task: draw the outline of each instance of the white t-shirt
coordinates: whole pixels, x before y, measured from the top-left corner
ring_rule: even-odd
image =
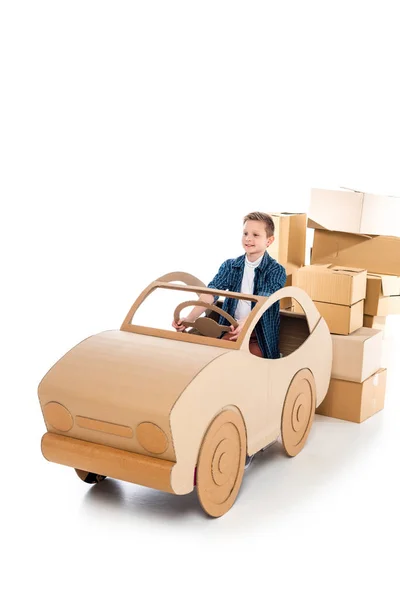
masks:
[[[241,293],[253,294],[254,286],[254,271],[257,266],[262,262],[263,254],[260,258],[253,262],[250,262],[245,256],[245,267],[244,269],[241,287]],[[235,319],[238,320],[246,318],[251,311],[251,300],[239,300],[234,316]]]

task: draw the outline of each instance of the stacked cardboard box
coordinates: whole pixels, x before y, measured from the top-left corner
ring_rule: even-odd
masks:
[[[386,369],[381,369],[381,357],[383,345],[383,331],[363,327],[348,336],[338,335],[332,335],[333,353],[332,378],[326,398],[317,409],[317,413],[355,422],[361,422],[383,408],[384,403],[386,380]]]
[[[294,277],[295,285],[305,290],[314,302],[327,323],[331,333],[347,335],[363,326],[364,299],[366,294],[367,273],[364,269],[335,267],[331,265],[311,265],[299,269]],[[293,311],[300,310],[297,303],[294,303]]]
[[[350,190],[330,190],[312,189],[308,226],[315,229],[311,259],[311,263],[340,265],[365,269],[369,272],[400,276],[400,198],[367,194]]]
[[[384,330],[384,335],[381,366],[386,368],[390,361],[390,356],[392,341],[385,331],[387,316],[396,314],[400,314],[400,277],[389,275],[369,273],[367,279],[367,291],[364,309],[364,326],[380,328]]]
[[[269,213],[274,222],[275,228],[275,240],[268,251],[271,257],[275,259],[284,266],[288,275],[292,275],[296,270],[304,265],[305,257],[307,218],[306,213],[284,213]]]
[[[321,405],[315,411],[319,414],[349,421],[360,423],[384,408],[384,403],[386,387],[386,369],[380,369],[363,382],[351,382],[344,380],[332,378],[327,395]]]
[[[384,316],[372,316],[364,314],[363,326],[369,328],[381,330],[383,334],[383,345],[381,357],[381,368],[387,368],[390,363],[390,358],[393,340],[391,338],[387,328],[387,318]]]
[[[386,369],[382,368],[387,360],[388,348],[384,330],[387,314],[400,313],[400,198],[373,195],[351,190],[329,190],[313,189],[311,195],[308,226],[315,229],[311,260],[312,265],[327,264],[355,269],[362,269],[368,272],[363,317],[364,327],[345,337],[332,335],[334,356],[334,364],[331,383],[327,396],[316,412],[338,418],[360,422],[383,408],[386,377]],[[346,362],[347,373],[337,366],[338,361]],[[374,353],[375,363],[371,357],[371,347]],[[354,363],[354,356],[359,358]]]
[[[304,265],[305,261],[307,218],[306,213],[289,213],[285,212],[277,213],[271,212],[270,214],[274,222],[275,228],[275,240],[268,250],[271,257],[278,261],[281,265],[285,267],[287,275],[286,287],[293,285],[293,275],[298,269]],[[292,307],[292,302],[291,298],[286,298],[280,302],[281,309],[288,309]]]
[[[364,309],[364,314],[373,317],[385,317],[391,314],[400,314],[400,277],[381,274],[377,274],[369,273],[367,279],[366,299]],[[400,255],[398,258],[400,262]]]
[[[385,331],[386,325],[386,317],[372,316],[371,316],[364,314],[363,325],[365,327],[367,327],[375,329],[379,329],[383,331]]]

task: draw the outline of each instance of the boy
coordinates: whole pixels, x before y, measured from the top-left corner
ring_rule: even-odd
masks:
[[[244,217],[242,241],[245,254],[235,259],[229,259],[222,264],[217,274],[207,287],[216,289],[253,294],[263,296],[269,296],[284,286],[286,281],[286,273],[284,268],[275,260],[271,258],[266,250],[274,242],[274,224],[272,219],[268,214],[260,212],[252,212]],[[279,337],[279,302],[276,302],[265,312],[257,324],[250,340],[250,351],[260,357],[276,359],[280,357],[278,345]],[[222,308],[238,321],[238,328],[231,327],[231,331],[222,337],[229,340],[236,340],[242,330],[244,323],[254,304],[249,301],[226,298],[223,304]],[[206,310],[202,307],[195,307],[184,320],[193,321]],[[199,299],[211,304],[217,301],[218,297],[208,294],[201,294]],[[183,318],[177,322],[173,321],[172,326],[178,331],[182,331],[186,328],[181,323]],[[221,325],[229,325],[228,321],[222,315],[219,321]]]

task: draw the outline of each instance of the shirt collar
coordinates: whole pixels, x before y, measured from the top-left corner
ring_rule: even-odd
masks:
[[[262,259],[260,264],[259,265],[255,270],[259,269],[260,271],[264,271],[268,266],[270,262],[270,257],[267,251],[265,251],[265,252]],[[236,258],[232,264],[232,266],[236,268],[240,268],[244,269],[245,263],[245,259],[246,255],[244,254]]]

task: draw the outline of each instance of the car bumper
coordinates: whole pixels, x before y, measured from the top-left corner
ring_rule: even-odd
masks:
[[[138,484],[163,491],[174,493],[171,484],[171,471],[176,463],[164,460],[110,447],[103,445],[48,432],[42,438],[41,447],[43,456],[49,461],[94,473]]]

